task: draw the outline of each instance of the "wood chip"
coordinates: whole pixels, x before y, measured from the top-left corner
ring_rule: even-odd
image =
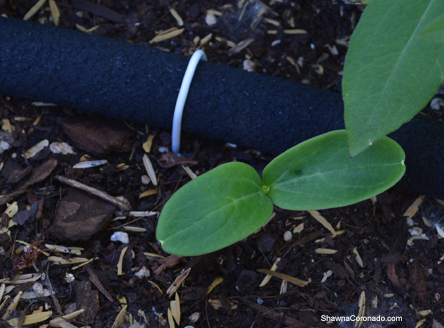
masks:
[[[213,289],[224,281],[225,280],[221,277],[216,277],[212,283],[208,288],[206,295],[208,295]]]
[[[38,143],[34,146],[29,149],[24,153],[24,157],[27,159],[29,159],[33,157],[44,148],[48,146],[49,146],[49,141],[46,139]]]
[[[260,287],[262,287],[266,285],[270,280],[272,276],[268,274],[267,274],[259,286]],[[276,260],[272,266],[270,270],[272,271],[276,271],[278,263],[282,260],[281,259],[280,257],[276,259]]]
[[[109,162],[106,160],[98,160],[94,161],[84,161],[74,165],[72,168],[77,169],[82,169],[91,168],[107,164]]]
[[[2,317],[3,320],[7,320],[10,316],[15,310],[16,309],[19,302],[23,293],[23,291],[19,291],[19,292],[15,297],[11,303],[6,310]]]
[[[31,282],[34,282],[41,278],[41,274],[25,274],[21,275],[16,275],[14,279],[10,281],[3,281],[7,284],[16,285],[20,285]]]
[[[79,309],[81,310],[78,310],[66,315],[52,319],[49,324],[51,328],[52,327],[61,327],[60,325],[68,320],[71,320],[75,318],[81,314],[86,310],[82,309]]]
[[[52,311],[47,311],[43,312],[39,312],[28,315],[25,315],[24,320],[21,326],[25,326],[34,324],[45,321],[45,320],[49,319],[52,314]],[[14,326],[18,325],[19,319],[20,318],[16,318],[9,320],[8,323],[10,326]]]
[[[45,244],[45,246],[46,248],[54,251],[57,252],[70,254],[81,255],[82,250],[84,250],[84,248],[78,247],[69,247],[57,245]]]
[[[419,207],[422,203],[424,199],[425,196],[419,196],[409,207],[403,215],[404,216],[412,218],[418,211]]]
[[[183,26],[184,22],[183,24],[183,19],[181,17],[174,8],[171,8],[170,11],[171,15],[175,18],[179,26]]]
[[[203,47],[206,44],[210,41],[213,35],[211,32],[210,34],[209,34],[200,40],[200,43],[199,48]]]
[[[180,325],[181,313],[180,301],[178,293],[176,291],[175,296],[175,300],[170,302],[170,307],[172,316],[177,324],[178,325]]]
[[[257,271],[261,273],[267,274],[272,276],[286,281],[301,287],[303,287],[307,286],[310,282],[308,281],[304,281],[294,277],[281,273],[273,271],[266,269],[258,269]]]
[[[118,328],[123,324],[124,318],[126,314],[127,305],[124,305],[121,310],[118,314],[112,326],[112,328]]]
[[[157,178],[152,164],[147,154],[144,154],[143,159],[143,163],[147,172],[148,175],[154,185],[157,186]]]
[[[143,217],[154,216],[158,214],[158,212],[152,211],[131,211],[128,213],[130,216],[137,217]]]
[[[211,13],[216,16],[222,16],[223,14],[223,13],[217,10],[213,9],[208,9],[207,12]]]
[[[46,2],[46,0],[39,0],[25,15],[23,19],[23,20],[27,20],[36,14],[43,6]]]
[[[324,248],[316,248],[314,251],[319,254],[328,255],[334,254],[338,252],[337,250]]]
[[[179,35],[184,32],[184,28],[180,29],[174,28],[159,34],[150,41],[149,40],[150,45],[151,43],[155,43],[170,39]]]
[[[307,34],[307,31],[306,31],[302,29],[286,29],[288,30],[284,30],[282,31],[286,34],[292,35],[303,34]]]
[[[139,195],[139,199],[147,197],[158,194],[158,190],[156,189],[152,189],[148,190]]]
[[[190,168],[183,165],[182,166],[183,168],[190,178],[193,180],[197,178],[197,176]]]
[[[124,247],[121,252],[117,266],[117,276],[122,275],[124,274],[122,270],[123,264],[123,259],[126,252],[128,248],[129,247]]]
[[[250,45],[254,40],[253,38],[249,38],[245,40],[244,40],[239,43],[234,47],[230,49],[229,54],[233,54],[238,53]]]
[[[49,3],[52,19],[53,17],[54,25],[57,26],[59,25],[60,16],[60,12],[56,3],[54,0],[49,0]]]
[[[124,226],[123,229],[127,231],[138,232],[146,232],[146,229],[141,227],[129,226]]]
[[[272,19],[266,18],[264,18],[264,21],[275,26],[280,26],[280,22]]]
[[[74,180],[68,179],[64,177],[60,176],[55,176],[55,179],[59,180],[59,181],[79,189],[83,190],[92,194],[117,206],[122,210],[125,211],[131,211],[131,207],[129,203],[127,203],[116,197],[111,196],[97,189],[88,186]]]
[[[169,327],[171,328],[175,328],[175,325],[171,310],[169,307],[167,312]]]
[[[152,147],[152,143],[155,136],[156,135],[149,135],[147,138],[147,140],[142,146],[145,151],[145,152],[150,153]]]
[[[332,226],[318,211],[312,210],[313,211],[309,211],[310,215],[314,218],[326,228],[332,233],[332,237],[334,237],[336,236],[336,232]]]
[[[356,248],[353,248],[353,252],[356,256],[355,259],[358,264],[363,268],[364,268],[364,265],[361,257]]]
[[[168,289],[166,293],[170,296],[175,292],[176,292],[179,287],[189,274],[191,270],[191,268],[188,268],[188,269],[181,273],[175,280]]]
[[[48,261],[52,262],[57,265],[76,264],[85,262],[90,261],[86,258],[80,257],[65,259],[61,257],[54,256],[50,256],[49,258],[48,256]]]

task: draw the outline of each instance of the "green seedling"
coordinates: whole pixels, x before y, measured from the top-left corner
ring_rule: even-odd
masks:
[[[345,107],[345,121],[348,134],[350,155],[354,157],[380,138],[397,129],[424,108],[438,89],[444,78],[444,0],[373,0],[365,9],[351,38],[344,67],[343,88],[343,96]]]
[[[403,149],[387,136],[375,142],[373,146],[354,158],[350,158],[347,145],[347,134],[345,130],[329,132],[306,141],[290,149],[274,159],[264,170],[261,179],[258,173],[249,165],[236,162],[221,165],[190,182],[176,192],[166,204],[159,218],[156,235],[164,250],[168,253],[185,256],[199,255],[215,251],[230,245],[250,235],[266,223],[273,211],[273,204],[282,208],[292,210],[305,210],[324,209],[349,205],[369,198],[382,192],[395,184],[403,175],[405,170]]]

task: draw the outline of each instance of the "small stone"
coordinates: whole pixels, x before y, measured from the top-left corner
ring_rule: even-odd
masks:
[[[430,104],[431,108],[435,110],[439,110],[444,104],[443,99],[441,98],[434,98],[431,102]]]
[[[1,154],[6,150],[10,148],[15,139],[11,133],[4,131],[0,131],[0,154]]]
[[[149,269],[146,268],[146,266],[143,266],[139,271],[135,273],[136,276],[141,279],[145,277],[149,277],[150,276],[150,272]]]
[[[49,145],[51,152],[56,153],[54,154],[60,153],[65,154],[63,155],[70,154],[75,154],[71,146],[64,142],[54,142]]]
[[[147,185],[149,184],[151,180],[150,179],[147,175],[143,175],[141,178],[141,180],[142,184]]]
[[[292,237],[292,232],[290,231],[286,231],[284,234],[284,239],[286,242],[291,241]]]
[[[410,228],[409,231],[412,236],[421,236],[423,232],[423,230],[419,227],[412,227],[414,228]]]
[[[216,24],[217,22],[217,20],[214,14],[210,13],[207,13],[205,20],[206,23],[211,26]]]
[[[111,236],[110,240],[113,241],[119,241],[124,244],[129,244],[129,237],[127,233],[119,231],[117,231]]]
[[[250,72],[255,72],[256,68],[256,66],[254,62],[248,59],[247,59],[243,61],[243,69]]]

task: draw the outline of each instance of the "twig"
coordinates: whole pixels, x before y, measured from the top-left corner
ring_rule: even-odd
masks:
[[[73,180],[60,176],[55,176],[55,179],[59,180],[61,182],[69,185],[76,188],[83,190],[92,194],[117,206],[123,211],[131,211],[132,207],[128,204],[127,204],[115,197],[111,196],[106,193],[94,188]]]
[[[107,290],[104,288],[93,269],[88,265],[85,266],[85,267],[89,274],[89,279],[110,302],[114,302],[114,300]]]

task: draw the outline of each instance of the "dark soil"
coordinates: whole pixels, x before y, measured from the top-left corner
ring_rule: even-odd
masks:
[[[3,120],[2,130],[10,133],[1,135],[11,146],[1,154],[0,201],[2,214],[13,201],[18,207],[11,220],[7,213],[2,215],[0,237],[1,244],[0,277],[9,288],[1,315],[19,292],[32,290],[34,282],[19,284],[7,282],[23,273],[45,273],[39,280],[44,289],[53,289],[54,295],[20,301],[17,308],[0,325],[8,327],[8,320],[18,318],[19,323],[35,310],[52,311],[52,318],[83,308],[85,312],[70,322],[75,326],[111,327],[125,304],[127,314],[121,327],[129,327],[132,321],[148,327],[169,326],[168,309],[176,294],[166,295],[168,288],[183,271],[190,269],[189,274],[177,290],[181,312],[180,327],[315,327],[328,326],[322,316],[358,315],[360,295],[365,292],[365,313],[369,316],[401,316],[402,322],[363,323],[363,327],[441,327],[444,322],[444,240],[422,220],[424,216],[439,226],[443,210],[436,200],[425,197],[412,221],[404,216],[405,211],[420,195],[395,187],[373,199],[350,206],[320,212],[340,234],[335,237],[307,212],[284,211],[275,207],[275,217],[260,231],[244,240],[215,253],[191,258],[180,258],[164,253],[155,237],[157,216],[137,216],[125,210],[125,203],[109,203],[60,181],[67,178],[97,189],[111,196],[125,196],[133,211],[160,211],[173,192],[191,180],[177,159],[164,152],[171,144],[170,131],[130,122],[113,121],[67,108],[33,105],[34,100],[16,99],[3,94],[0,98],[0,115]],[[258,2],[232,1],[125,1],[105,0],[91,6],[92,2],[57,0],[61,16],[59,25],[64,28],[89,29],[98,26],[92,33],[148,46],[158,31],[178,26],[170,11],[173,7],[184,20],[184,32],[176,37],[150,46],[188,56],[197,48],[194,40],[212,34],[211,41],[202,46],[210,61],[243,69],[245,65],[253,65],[255,71],[340,92],[342,67],[347,49],[347,42],[363,8],[329,1],[270,1],[263,17],[256,19],[258,11],[265,7]],[[185,164],[199,175],[221,164],[235,160],[248,163],[261,172],[273,156],[248,149],[232,148],[219,142],[188,135],[181,140]],[[68,259],[80,256],[46,250],[47,254],[24,251],[22,241],[32,244],[44,240],[38,248],[49,248],[44,244],[83,247],[81,257],[94,260],[74,270],[75,264],[56,265],[47,255]],[[21,19],[36,2],[26,0],[0,1],[0,14]],[[47,147],[28,160],[23,156],[28,149],[46,139],[50,143],[65,142],[73,147],[75,154],[55,154]],[[306,287],[300,287],[274,277],[263,287],[259,287],[265,276],[259,269],[270,269],[278,259],[277,272],[310,282]],[[145,153],[143,146],[150,134],[153,138],[149,155],[159,184],[142,184],[142,176],[147,174],[142,160]],[[31,19],[45,24],[54,25],[47,2]],[[123,231],[129,226],[141,228],[141,232],[129,231],[129,243],[109,240],[115,231]],[[106,165],[85,169],[72,167],[84,159],[107,160]],[[250,45],[236,53],[230,52],[230,42],[238,43],[249,38],[255,39]],[[426,238],[409,243],[412,225],[423,230]],[[220,12],[215,25],[208,26],[206,18],[209,8]],[[318,247],[336,250],[335,254],[325,255],[314,252]],[[149,277],[138,278],[135,274],[145,266],[150,272]],[[293,35],[284,32],[290,29],[303,29],[309,33]],[[283,240],[286,231],[293,231],[291,239]],[[354,322],[342,322],[341,327],[354,327]],[[153,189],[150,196],[139,198],[142,193]],[[67,274],[72,274],[75,280],[67,282]],[[118,275],[118,262],[122,263],[122,272]],[[279,26],[266,21],[264,17],[274,20]],[[303,230],[293,232],[302,223]],[[41,327],[46,321],[31,326]]]

